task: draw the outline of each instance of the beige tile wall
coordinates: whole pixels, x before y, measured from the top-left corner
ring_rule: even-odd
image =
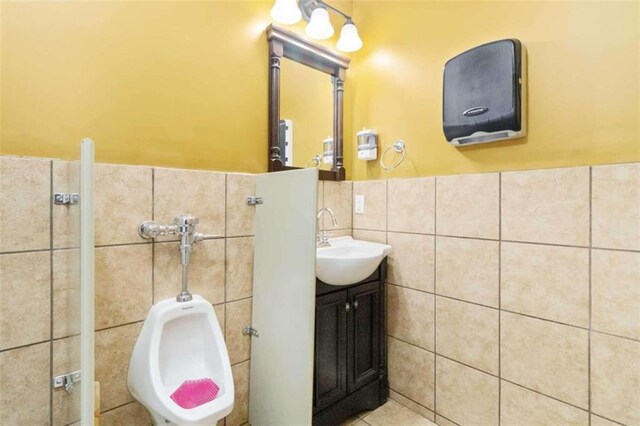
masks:
[[[178,294],[181,284],[181,271],[175,238],[168,237],[152,242],[138,237],[137,224],[149,218],[170,224],[177,214],[190,213],[199,217],[198,231],[222,237],[199,243],[190,260],[190,291],[204,297],[212,303],[224,334],[233,370],[236,394],[235,408],[225,421],[227,425],[241,425],[248,421],[250,338],[241,334],[241,328],[251,322],[253,274],[253,228],[254,208],[246,205],[246,196],[255,194],[255,175],[102,164],[95,166],[96,379],[101,383],[102,425],[149,425],[148,413],[127,392],[126,375],[129,358],[147,312],[153,303]],[[77,163],[56,160],[8,157],[0,157],[0,380],[3,384],[0,396],[0,423],[23,425],[47,424],[66,425],[78,419],[78,392],[69,396],[62,390],[50,391],[49,376],[79,369],[78,337],[79,315],[77,227],[77,207],[50,206],[51,192],[73,191],[77,186]],[[332,208],[338,220],[338,228],[332,231],[336,236],[352,234],[352,182],[319,182],[318,205]],[[31,230],[27,235],[15,232],[19,228]],[[330,230],[331,222],[325,218],[324,227]],[[4,393],[5,384],[13,391]]]
[[[391,397],[442,425],[489,425],[640,424],[640,163],[428,178],[354,182],[353,195],[365,195],[365,214],[353,214],[354,238],[387,243],[393,247],[389,260],[388,293],[389,376]]]
[[[101,384],[102,425],[146,425],[150,424],[147,412],[135,402],[127,390],[126,379],[129,358],[147,312],[153,303],[179,293],[181,283],[179,253],[174,241],[153,242],[141,239],[137,232],[137,224],[146,218],[169,222],[178,214],[191,213],[200,217],[199,232],[219,234],[222,238],[200,242],[192,257],[190,268],[190,289],[213,303],[226,339],[236,384],[236,408],[226,420],[227,425],[239,425],[248,422],[248,406],[250,339],[241,334],[242,327],[250,323],[253,274],[253,207],[246,206],[245,197],[255,193],[255,176],[249,175],[101,164],[95,166],[96,276],[96,378]],[[30,158],[0,157],[0,384],[0,423],[13,425],[68,424],[78,420],[78,392],[69,396],[62,390],[51,390],[49,377],[79,368],[78,344],[77,237],[74,227],[78,207],[51,206],[51,191],[67,191],[76,187],[77,167],[73,162]],[[344,226],[351,227],[350,192],[350,182],[338,197],[340,214],[348,219]],[[26,234],[17,229],[29,229]]]
[[[640,424],[640,245],[640,164],[619,165],[367,182],[319,182],[318,205],[333,208],[339,223],[335,234],[391,244],[394,250],[389,259],[389,376],[392,397],[440,424],[588,424]],[[140,219],[170,219],[188,207],[201,216],[200,231],[224,235],[224,239],[205,241],[193,255],[192,288],[212,302],[225,333],[236,382],[236,410],[225,420],[230,426],[248,421],[250,341],[239,332],[251,316],[253,208],[246,206],[244,197],[255,192],[255,177],[250,175],[110,165],[96,165],[96,312],[96,375],[102,386],[103,424],[148,424],[148,416],[126,391],[126,371],[129,355],[150,304],[179,291],[178,254],[172,242],[151,243],[138,237],[136,227]],[[78,418],[71,398],[49,390],[50,374],[76,368],[77,271],[69,267],[77,255],[75,239],[69,237],[75,213],[72,207],[49,206],[51,189],[67,189],[76,172],[72,163],[0,156],[0,380],[12,388],[12,393],[0,392],[0,417],[12,424],[67,424]],[[353,214],[351,200],[354,195],[365,195],[365,214]],[[17,238],[12,226],[23,223],[33,231],[25,238]],[[19,305],[28,303],[34,306],[26,315]]]

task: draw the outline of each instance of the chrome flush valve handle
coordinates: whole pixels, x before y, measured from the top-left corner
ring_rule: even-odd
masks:
[[[180,235],[180,247],[182,271],[182,292],[175,298],[180,302],[184,302],[192,300],[192,296],[188,291],[188,267],[190,259],[190,255],[194,248],[196,242],[211,238],[218,238],[222,236],[207,235],[195,232],[195,228],[199,221],[197,217],[189,214],[185,214],[175,217],[172,225],[163,225],[153,221],[145,221],[140,224],[138,228],[138,232],[140,236],[146,239],[154,239],[161,236],[172,235]]]
[[[196,243],[203,240],[223,237],[220,235],[207,235],[195,232],[195,228],[199,221],[197,217],[189,214],[185,214],[175,217],[172,225],[163,225],[153,221],[144,221],[139,225],[138,230],[139,235],[146,239],[154,239],[161,236],[172,235],[180,235],[180,247],[182,271],[182,292],[175,297],[180,302],[185,302],[192,300],[192,296],[188,291],[188,267],[190,259],[190,255],[193,250]]]
[[[176,227],[171,225],[162,225],[154,221],[144,221],[140,223],[138,228],[138,232],[141,237],[147,239],[152,239],[156,238],[160,236],[173,235],[177,233]]]
[[[181,233],[193,233],[195,226],[199,223],[199,219],[193,215],[187,214],[177,216],[174,220],[174,225],[177,226]]]

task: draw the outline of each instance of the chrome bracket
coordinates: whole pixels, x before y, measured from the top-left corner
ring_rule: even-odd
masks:
[[[54,193],[53,201],[55,205],[70,205],[77,204],[80,196],[76,193]]]
[[[263,204],[263,199],[262,197],[254,196],[248,196],[246,200],[247,204],[250,205],[254,205]]]
[[[53,378],[53,387],[55,388],[64,387],[65,391],[69,394],[73,392],[74,384],[81,380],[81,370],[76,371],[57,376]]]
[[[259,332],[251,326],[245,326],[242,331],[242,334],[245,335],[258,338],[259,336]]]

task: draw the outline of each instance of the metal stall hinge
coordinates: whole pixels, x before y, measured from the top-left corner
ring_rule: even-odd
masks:
[[[263,199],[262,197],[254,196],[248,196],[246,200],[248,205],[254,205],[263,204]]]
[[[54,195],[53,200],[55,205],[68,205],[77,204],[79,199],[79,195],[76,193],[54,193]]]
[[[72,393],[75,384],[81,380],[81,370],[76,371],[57,376],[53,378],[53,388],[65,387],[64,388],[68,394]]]
[[[242,334],[245,335],[258,338],[259,336],[259,332],[251,326],[245,326],[242,331]]]

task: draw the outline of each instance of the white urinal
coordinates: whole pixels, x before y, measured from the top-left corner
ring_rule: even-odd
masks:
[[[163,300],[152,307],[148,314],[134,348],[129,365],[128,376],[128,386],[131,393],[152,415],[154,424],[160,425],[173,424],[182,426],[199,425],[213,425],[232,411],[234,402],[234,387],[231,368],[225,342],[212,305],[200,296],[194,295],[192,301],[178,302],[175,298]],[[214,398],[216,385],[218,389]]]

